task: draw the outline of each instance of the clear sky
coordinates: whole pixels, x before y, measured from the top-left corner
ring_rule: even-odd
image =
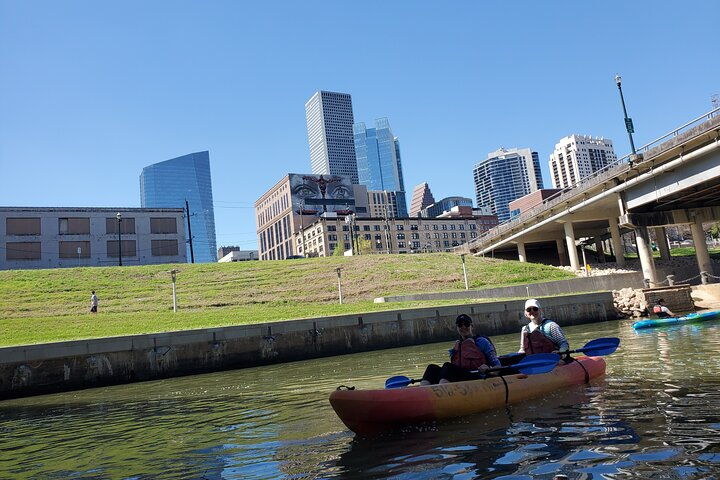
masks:
[[[364,1],[124,1],[120,2],[0,0],[0,206],[37,206],[140,207],[139,176],[145,166],[196,151],[210,150],[218,245],[238,245],[244,249],[257,249],[253,203],[285,174],[311,172],[304,105],[317,89],[351,93],[356,121],[368,123],[386,116],[400,142],[408,203],[414,186],[427,180],[436,199],[457,194],[474,198],[472,167],[499,147],[528,147],[539,152],[546,186],[551,186],[547,161],[558,139],[574,133],[612,138],[619,158],[630,150],[614,75],[620,72],[629,115],[634,121],[638,147],[711,110],[711,95],[720,93],[720,1],[714,0],[664,1]]]

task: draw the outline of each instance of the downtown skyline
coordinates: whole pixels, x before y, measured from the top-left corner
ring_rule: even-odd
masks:
[[[559,139],[574,134],[612,138],[618,158],[630,152],[614,75],[621,73],[628,112],[635,125],[635,145],[639,147],[711,109],[711,95],[720,93],[720,71],[714,59],[713,26],[719,8],[715,2],[692,2],[681,9],[671,2],[655,2],[650,12],[645,5],[610,2],[598,7],[565,3],[547,6],[512,2],[507,5],[458,4],[457,10],[421,2],[409,10],[397,4],[387,8],[405,21],[397,29],[393,17],[353,23],[352,27],[367,34],[359,47],[347,42],[322,43],[326,37],[348,35],[349,26],[332,23],[333,15],[309,4],[272,3],[287,12],[287,20],[273,15],[271,6],[237,6],[225,1],[208,6],[191,3],[167,11],[167,3],[145,6],[139,3],[111,6],[71,2],[61,7],[11,1],[0,3],[0,105],[5,114],[0,121],[0,206],[139,207],[137,177],[144,166],[198,151],[210,151],[218,246],[237,245],[246,250],[257,248],[253,203],[283,174],[312,171],[303,103],[318,89],[352,94],[355,119],[388,118],[402,146],[405,189],[428,182],[436,198],[459,195],[474,198],[473,167],[497,148],[529,147],[538,152],[545,185],[550,185],[548,159]],[[506,24],[495,20],[517,13],[512,5],[522,5],[523,14],[514,18],[516,35],[503,36]],[[694,75],[679,75],[668,60],[674,58],[695,69]],[[389,48],[388,58],[366,54],[369,46]],[[522,62],[528,75],[511,75],[511,69]],[[196,36],[182,35],[182,29],[197,25]],[[174,27],[158,26],[166,14]],[[312,58],[313,47],[326,55]],[[370,72],[385,71],[379,78]]]

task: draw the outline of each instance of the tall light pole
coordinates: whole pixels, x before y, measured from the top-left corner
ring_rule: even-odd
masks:
[[[119,211],[116,215],[117,222],[118,228],[118,244],[119,262],[119,266],[122,266],[122,246],[121,229],[122,215]]]
[[[624,119],[629,138],[632,154],[636,156],[636,151],[633,140],[632,133],[634,133],[634,129],[632,119],[628,117],[621,86],[621,76],[618,74],[616,74],[615,79],[620,95],[622,105],[624,114]],[[632,158],[631,163],[632,165]]]

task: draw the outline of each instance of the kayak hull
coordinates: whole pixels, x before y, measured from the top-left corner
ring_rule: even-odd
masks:
[[[700,313],[693,313],[680,317],[675,317],[652,319],[641,320],[633,323],[633,329],[640,329],[667,326],[688,323],[695,323],[713,320],[720,319],[720,310],[714,310]]]
[[[606,366],[603,357],[578,357],[575,361],[565,365],[560,365],[548,373],[533,375],[516,374],[507,376],[437,385],[375,390],[335,390],[330,396],[330,402],[337,415],[349,429],[359,434],[370,434],[397,429],[404,426],[468,415],[520,402],[573,385],[581,384],[604,375]]]

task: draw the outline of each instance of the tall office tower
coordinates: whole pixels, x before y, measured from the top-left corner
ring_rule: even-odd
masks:
[[[186,202],[189,209],[190,226],[188,235],[192,234],[192,251],[190,241],[187,246],[187,258],[199,262],[215,262],[217,252],[211,177],[208,150],[182,156],[145,167],[140,176],[141,207],[146,208],[186,208]]]
[[[477,206],[490,206],[492,214],[497,215],[500,223],[507,221],[510,217],[509,202],[542,188],[543,184],[538,154],[528,148],[520,149],[516,148],[508,149],[502,148],[489,154],[487,159],[477,164],[473,171]]]
[[[354,142],[356,155],[359,184],[367,186],[368,191],[380,191],[393,192],[397,203],[398,216],[404,218],[408,216],[398,138],[394,137],[387,118],[376,119],[374,128],[366,128],[365,124],[361,122],[353,125]]]
[[[615,162],[617,158],[613,147],[612,140],[603,138],[580,135],[572,135],[563,138],[556,144],[554,152],[550,156],[549,162],[553,187],[561,189],[572,186],[581,180]]]
[[[409,214],[410,217],[415,217],[419,215],[422,210],[435,203],[435,200],[428,184],[425,182],[414,187]]]
[[[322,174],[349,176],[353,184],[358,184],[358,175],[353,136],[353,115],[351,95],[342,93],[317,91],[305,105],[312,173],[317,175]]]

